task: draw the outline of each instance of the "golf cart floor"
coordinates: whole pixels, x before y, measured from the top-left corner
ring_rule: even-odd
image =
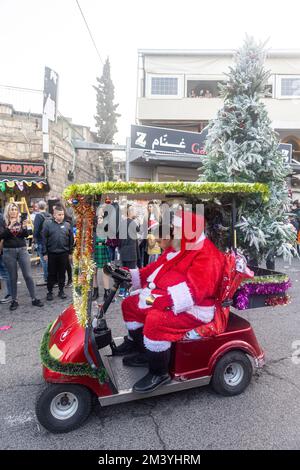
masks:
[[[149,368],[145,367],[129,367],[123,365],[123,356],[112,356],[111,349],[110,347],[106,347],[100,351],[101,356],[103,360],[105,366],[108,370],[111,377],[112,377],[116,387],[119,391],[126,391],[131,390],[134,383],[147,374]],[[123,341],[123,338],[113,338],[117,346]]]
[[[104,365],[118,392],[112,395],[99,397],[99,401],[102,406],[106,406],[119,403],[170,393],[201,386],[208,385],[210,381],[210,377],[204,377],[182,381],[173,379],[168,384],[160,386],[152,392],[144,393],[137,393],[132,390],[133,385],[140,379],[147,374],[149,368],[143,367],[129,367],[123,365],[123,356],[112,356],[111,349],[109,346],[99,351]],[[114,338],[116,345],[120,344],[124,338]]]

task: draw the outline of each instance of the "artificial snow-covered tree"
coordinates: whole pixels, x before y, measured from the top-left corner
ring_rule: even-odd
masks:
[[[270,196],[268,203],[262,203],[259,197],[254,196],[240,205],[239,212],[238,236],[240,244],[251,259],[260,261],[264,259],[270,260],[275,256],[282,256],[286,259],[290,259],[296,252],[294,245],[295,236],[291,226],[288,222],[288,214],[290,207],[287,184],[287,176],[290,172],[289,167],[278,148],[279,140],[276,132],[272,129],[266,108],[261,98],[266,95],[266,87],[270,73],[263,68],[266,55],[264,45],[256,43],[253,38],[247,37],[243,46],[236,54],[234,60],[234,66],[230,67],[226,83],[220,85],[220,95],[224,100],[224,106],[218,113],[217,118],[210,123],[206,145],[207,158],[204,164],[203,178],[207,181],[238,182],[259,182],[269,184]]]
[[[118,104],[114,104],[114,86],[111,77],[109,57],[107,58],[103,68],[103,72],[101,78],[96,78],[98,85],[93,87],[97,93],[96,100],[97,98],[96,114],[95,116],[98,142],[104,144],[114,144],[114,136],[117,131],[117,120],[120,115],[116,111]],[[113,160],[111,152],[101,152],[106,173],[106,179],[113,180]]]

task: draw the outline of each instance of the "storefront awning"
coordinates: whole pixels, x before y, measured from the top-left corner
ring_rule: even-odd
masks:
[[[35,187],[42,189],[49,185],[46,176],[46,164],[42,161],[28,161],[6,160],[0,160],[0,190],[3,191],[7,188],[13,188],[15,187],[22,190],[26,187]]]

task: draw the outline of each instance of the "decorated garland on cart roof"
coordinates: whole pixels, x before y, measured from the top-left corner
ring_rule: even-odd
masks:
[[[269,189],[267,184],[259,183],[203,182],[186,183],[182,182],[151,182],[147,183],[131,182],[107,182],[103,183],[94,183],[71,185],[64,190],[64,197],[71,205],[78,204],[77,197],[98,196],[102,194],[124,193],[131,194],[148,194],[155,193],[168,194],[168,193],[192,195],[200,195],[213,197],[220,194],[228,195],[232,194],[241,195],[260,194],[264,202],[268,200],[269,194]]]

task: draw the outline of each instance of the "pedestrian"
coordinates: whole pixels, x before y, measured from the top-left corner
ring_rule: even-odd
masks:
[[[33,306],[42,307],[43,305],[40,299],[36,298],[34,284],[31,273],[31,265],[26,243],[26,238],[33,233],[28,227],[28,221],[24,220],[22,221],[20,212],[17,204],[13,203],[9,203],[5,208],[2,226],[0,228],[0,240],[3,239],[3,261],[8,272],[11,285],[11,303],[9,307],[11,311],[17,309],[19,305],[17,299],[17,290],[18,264],[22,272],[28,290],[30,294]]]
[[[73,278],[72,276],[73,268],[72,261],[72,257],[70,257],[68,258],[67,269],[67,280],[66,287],[72,287],[72,282]],[[75,221],[73,213],[72,212],[71,213],[72,209],[68,209],[62,204],[63,208],[64,206],[65,217],[65,221],[67,221],[71,226],[74,235],[74,229]]]
[[[4,239],[0,240],[0,279],[1,279],[5,282],[6,286],[6,295],[0,301],[1,304],[7,303],[11,301],[11,284],[8,271],[7,270],[4,264],[3,257],[3,240]],[[2,214],[0,212],[0,227],[3,225],[4,221]]]
[[[102,280],[104,289],[104,293],[103,300],[106,300],[110,293],[110,280],[109,276],[104,273],[103,270],[104,265],[110,262],[110,256],[108,247],[106,244],[107,239],[105,233],[107,232],[106,227],[107,222],[105,219],[105,215],[102,207],[100,207],[98,211],[97,218],[97,234],[95,243],[94,256],[94,260],[96,264],[97,270],[94,275],[93,286],[93,291],[92,300],[96,300],[99,295],[99,285],[101,281],[98,276],[102,275]]]
[[[47,300],[52,301],[53,299],[53,288],[58,279],[59,292],[57,296],[63,299],[67,298],[64,292],[65,282],[65,276],[69,260],[72,256],[74,243],[73,230],[69,222],[65,221],[65,214],[64,207],[57,204],[53,211],[53,219],[47,220],[44,224],[42,232],[43,244],[43,249],[42,251],[45,258],[48,261]]]
[[[139,249],[138,245],[137,234],[140,230],[140,226],[136,221],[136,215],[135,210],[133,206],[128,206],[127,211],[127,217],[125,216],[121,222],[119,246],[120,258],[122,266],[131,269],[136,269],[138,264],[139,258]],[[120,288],[119,292],[119,296],[122,297],[127,295],[127,292],[125,288]]]
[[[159,245],[153,233],[149,233],[147,237],[147,248],[148,260],[148,264],[157,261],[157,260],[161,253],[161,250]]]
[[[43,249],[43,245],[42,232],[43,226],[46,220],[51,219],[51,216],[49,212],[47,212],[47,203],[41,199],[38,204],[38,211],[35,217],[34,222],[34,229],[33,236],[34,242],[37,246],[37,252],[40,259],[43,270],[44,283],[37,283],[37,286],[47,285],[48,271],[48,267],[47,262],[44,258],[42,251]]]
[[[62,206],[65,214],[64,220],[70,224],[73,231],[73,236],[74,234],[75,219],[71,208],[67,209],[61,201],[59,198],[57,204],[60,206]],[[67,273],[67,283],[65,287],[72,287],[72,273],[73,269],[72,262],[72,256],[68,259],[66,271]],[[57,206],[54,206],[53,208],[53,209]]]

